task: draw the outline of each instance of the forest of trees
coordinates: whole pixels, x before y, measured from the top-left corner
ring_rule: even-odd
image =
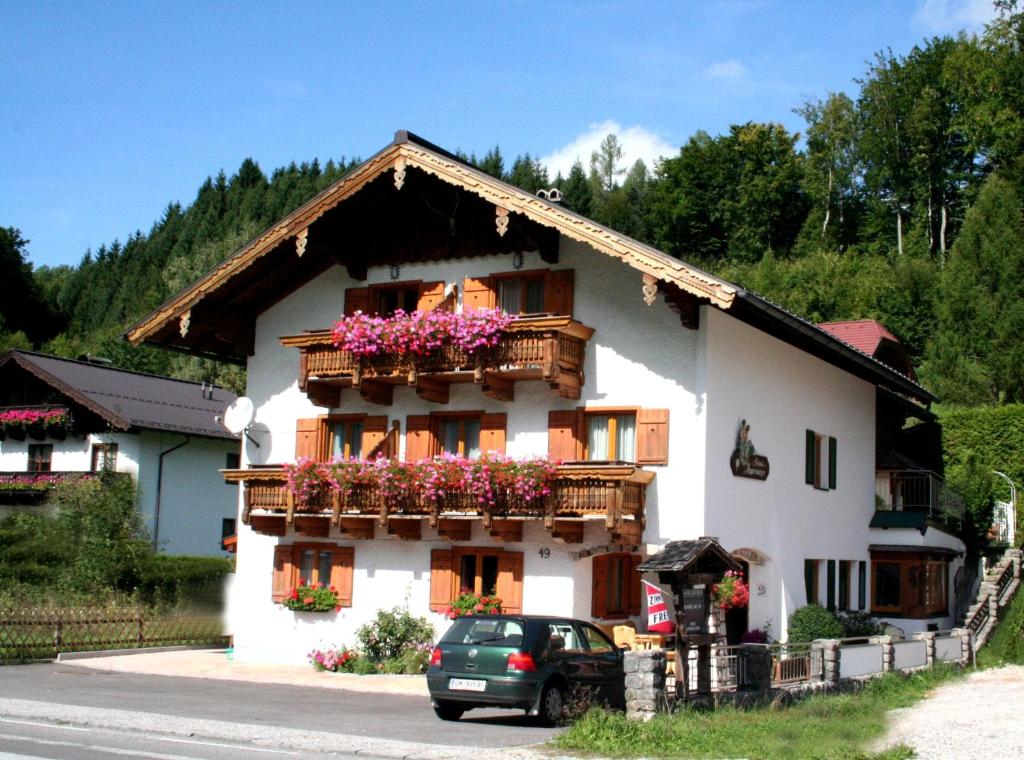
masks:
[[[917,363],[922,381],[951,405],[1003,404],[1024,401],[1024,297],[1024,15],[1013,0],[998,0],[999,15],[980,37],[934,37],[901,56],[886,50],[873,55],[853,97],[837,92],[793,106],[806,125],[802,134],[790,133],[782,124],[750,122],[731,126],[723,135],[698,131],[673,155],[652,166],[624,164],[618,139],[610,134],[586,164],[577,161],[567,176],[549,176],[537,157],[525,154],[507,164],[497,145],[479,157],[461,154],[483,170],[531,192],[556,185],[571,209],[755,291],[813,321],[866,318],[880,319],[905,342]],[[248,158],[234,175],[207,179],[190,205],[171,204],[152,228],[85,253],[78,266],[30,267],[29,246],[15,226],[0,229],[0,270],[11,296],[0,305],[0,348],[23,346],[63,355],[98,354],[131,368],[240,386],[241,370],[148,348],[132,349],[119,338],[124,328],[313,194],[340,178],[355,162],[303,163],[266,174]]]

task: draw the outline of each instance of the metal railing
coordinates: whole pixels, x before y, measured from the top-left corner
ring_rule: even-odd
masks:
[[[965,507],[962,497],[946,485],[942,478],[930,471],[922,470],[911,470],[893,471],[876,471],[876,485],[875,498],[877,511],[890,511],[923,512],[930,518],[959,529],[961,526]]]

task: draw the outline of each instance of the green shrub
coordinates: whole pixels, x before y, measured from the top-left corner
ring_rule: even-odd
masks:
[[[844,633],[843,626],[833,613],[817,604],[811,604],[796,610],[789,616],[788,641],[793,642],[808,642],[817,639],[830,639],[843,637]]]
[[[433,627],[425,618],[412,616],[406,608],[397,607],[391,610],[379,610],[374,621],[360,627],[357,632],[357,638],[361,645],[361,651],[375,663],[399,657],[405,650],[431,644],[434,637]]]
[[[223,607],[223,593],[226,576],[233,571],[233,560],[217,557],[201,557],[155,554],[143,565],[139,588],[140,598],[147,603],[220,609]]]
[[[378,672],[377,664],[366,657],[360,656],[351,661],[352,663],[350,672],[360,675],[365,675],[374,674]]]
[[[844,637],[851,637],[881,635],[884,631],[884,624],[866,612],[858,611],[837,612],[836,617],[842,626]]]

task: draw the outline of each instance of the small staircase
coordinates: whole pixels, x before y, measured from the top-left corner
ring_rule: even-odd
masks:
[[[1013,548],[1007,550],[997,562],[988,568],[981,583],[977,598],[967,611],[962,627],[971,631],[974,651],[978,651],[988,640],[999,619],[1000,614],[1011,602],[1021,583],[1022,550]]]

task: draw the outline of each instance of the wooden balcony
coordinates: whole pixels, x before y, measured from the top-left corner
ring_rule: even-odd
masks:
[[[638,546],[644,525],[646,489],[656,474],[627,463],[580,462],[560,465],[550,496],[528,503],[508,493],[499,493],[494,506],[479,505],[467,494],[449,494],[440,504],[414,498],[403,501],[385,501],[376,487],[357,488],[345,495],[333,492],[324,494],[310,504],[298,504],[287,487],[284,469],[276,466],[221,471],[228,482],[244,484],[243,522],[262,534],[284,535],[290,526],[300,534],[327,537],[332,526],[349,538],[373,538],[376,527],[402,538],[420,539],[424,522],[449,541],[469,540],[472,521],[478,520],[497,539],[521,541],[523,522],[530,520],[540,521],[556,537],[568,543],[581,543],[586,521],[602,521],[613,542]]]
[[[477,383],[488,397],[513,402],[515,383],[521,381],[543,381],[564,398],[579,399],[582,386],[585,346],[595,331],[566,316],[536,316],[517,319],[507,328],[496,347],[469,354],[450,346],[429,356],[417,357],[390,355],[359,357],[333,346],[331,330],[312,331],[280,338],[282,344],[300,350],[299,386],[315,404],[332,407],[339,405],[340,391],[347,388],[356,388],[364,400],[373,403],[391,405],[395,386],[406,385],[415,388],[417,395],[430,402],[447,403],[451,383]]]

